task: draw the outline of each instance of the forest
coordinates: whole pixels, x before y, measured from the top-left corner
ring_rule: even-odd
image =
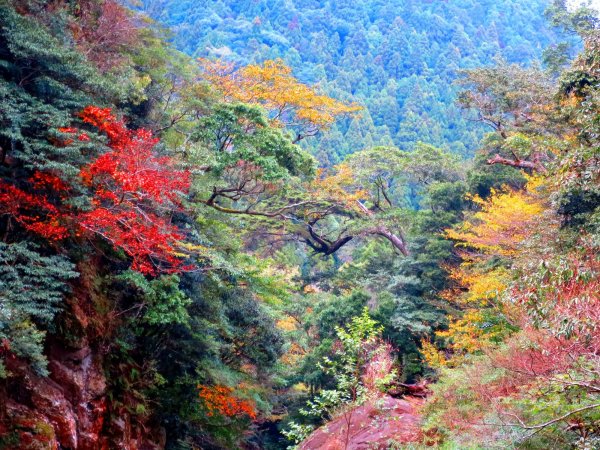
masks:
[[[575,8],[563,0],[304,0],[204,0],[0,0],[0,449],[153,450],[540,449],[597,449],[600,441],[600,17],[588,3]]]
[[[302,82],[318,86],[334,98],[358,102],[364,109],[361,114],[336,121],[328,132],[310,140],[308,147],[319,149],[317,155],[321,164],[336,165],[351,153],[376,146],[391,146],[410,151],[419,140],[465,157],[472,157],[486,129],[468,118],[454,102],[459,88],[452,84],[460,70],[491,65],[497,58],[509,63],[528,64],[542,59],[543,51],[551,47],[578,42],[559,29],[551,27],[544,15],[548,0],[462,0],[458,1],[370,0],[303,1],[287,0],[262,0],[252,1],[212,0],[200,3],[188,0],[143,0],[143,11],[172,30],[172,42],[180,50],[195,57],[222,59],[243,65],[260,63],[266,60],[282,59]]]

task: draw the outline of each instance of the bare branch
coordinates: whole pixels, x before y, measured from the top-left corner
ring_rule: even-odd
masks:
[[[491,165],[498,164],[505,165],[513,167],[529,169],[542,173],[546,173],[547,171],[545,167],[538,161],[530,161],[518,159],[513,160],[509,159],[503,157],[497,154],[492,158],[487,160],[487,164]]]
[[[565,420],[570,417],[576,414],[589,410],[593,409],[600,408],[600,403],[596,403],[573,410],[558,417],[543,423],[534,425],[528,425],[523,422],[519,417],[513,414],[507,414],[516,418],[520,423],[515,425],[524,429],[530,430],[534,430],[539,431],[552,425]]]
[[[393,246],[401,252],[405,256],[409,256],[410,254],[409,250],[403,237],[389,231],[386,227],[382,226],[378,226],[376,227],[367,229],[361,232],[362,235],[376,235],[381,236],[389,240]]]

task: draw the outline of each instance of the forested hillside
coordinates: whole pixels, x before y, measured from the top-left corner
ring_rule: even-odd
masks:
[[[281,58],[303,82],[320,84],[330,96],[359,102],[365,109],[362,114],[334,125],[331,131],[310,143],[310,147],[316,147],[321,163],[336,164],[347,154],[377,145],[393,145],[408,151],[419,141],[448,149],[463,156],[472,156],[485,129],[455,105],[456,88],[452,83],[461,69],[492,65],[498,57],[510,63],[529,64],[541,58],[543,50],[559,41],[557,30],[550,27],[544,16],[548,0],[457,0],[447,1],[379,0],[309,1],[279,0],[243,1],[213,0],[203,2],[189,1],[143,0],[144,10],[152,17],[172,29],[174,46],[192,56],[215,58],[246,64]]]
[[[558,0],[544,14],[542,2],[376,2],[356,4],[281,3],[202,2],[144,3],[151,16],[191,25],[170,32],[141,13],[114,0],[0,0],[0,449],[110,449],[254,449],[453,448],[593,449],[600,443],[600,368],[598,335],[600,279],[600,23],[594,10],[570,10]],[[531,63],[548,43],[544,66]],[[379,118],[356,136],[370,115]],[[376,105],[386,97],[390,111]],[[479,119],[473,129],[465,117]],[[559,36],[577,44],[574,51]]]

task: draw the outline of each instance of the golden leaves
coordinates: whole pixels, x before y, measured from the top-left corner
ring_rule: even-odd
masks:
[[[505,265],[489,264],[496,257],[513,257],[518,253],[523,242],[534,235],[536,228],[546,208],[543,192],[545,181],[541,178],[529,177],[526,188],[522,190],[505,189],[493,192],[487,200],[476,196],[470,198],[480,209],[460,226],[444,231],[447,237],[457,241],[457,245],[467,249],[462,256],[463,261],[460,266],[447,268],[450,279],[455,282],[453,287],[442,293],[443,298],[462,309],[458,317],[451,317],[447,330],[435,332],[436,337],[445,340],[450,356],[449,360],[430,343],[423,344],[421,352],[432,368],[459,364],[465,354],[479,352],[509,332],[508,323],[513,319],[514,312],[510,302],[504,302],[502,296],[511,284],[511,272]]]
[[[487,270],[479,268],[470,262],[464,262],[458,267],[449,268],[449,278],[453,280],[461,289],[454,288],[442,294],[443,297],[450,302],[460,305],[480,306],[481,307],[488,306],[490,302],[497,298],[507,287],[509,282],[509,274],[506,268],[501,267],[491,270]]]
[[[462,353],[463,352],[472,353],[482,349],[490,337],[486,329],[480,325],[484,323],[483,313],[475,309],[469,309],[459,318],[451,320],[447,331],[442,331],[436,332],[436,336],[450,339],[450,348],[456,352]]]
[[[354,174],[350,166],[346,164],[340,164],[334,168],[333,172],[328,174],[324,171],[320,169],[317,177],[311,184],[310,189],[315,197],[334,201],[350,209],[356,209],[356,202],[366,198],[367,192],[362,189],[357,189],[354,185],[355,179]]]
[[[429,367],[436,369],[447,366],[448,362],[443,353],[443,352],[438,350],[433,343],[428,340],[424,339],[421,341],[421,345],[420,352],[424,360]]]
[[[284,64],[282,60],[268,60],[259,65],[250,65],[237,69],[231,64],[220,61],[210,61],[206,59],[199,59],[200,63],[204,71],[205,78],[220,90],[228,100],[260,105],[266,108],[271,114],[273,124],[281,126],[294,126],[301,125],[315,127],[310,132],[328,127],[340,116],[356,113],[362,109],[357,105],[344,103],[327,96],[318,93],[314,88],[300,82],[293,76],[289,67]]]
[[[477,196],[471,197],[472,201],[480,206],[481,210],[474,214],[471,220],[467,220],[458,228],[446,230],[446,236],[453,240],[458,241],[458,245],[478,250],[488,254],[507,256],[514,254],[519,244],[526,238],[531,227],[538,219],[545,208],[543,200],[537,191],[542,183],[541,179],[531,177],[528,183],[527,189],[523,191],[509,190],[497,191],[493,190],[489,199],[484,200]]]

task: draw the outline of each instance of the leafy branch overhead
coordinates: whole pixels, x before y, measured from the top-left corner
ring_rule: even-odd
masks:
[[[344,104],[325,96],[317,94],[309,87],[297,81],[280,61],[266,63],[262,66],[250,66],[233,71],[232,66],[203,61],[206,77],[218,87],[231,102],[220,105],[212,116],[201,119],[193,138],[198,146],[207,150],[199,153],[204,159],[189,159],[192,166],[200,167],[194,200],[224,213],[267,218],[275,229],[271,233],[281,239],[302,241],[318,254],[331,255],[357,237],[376,236],[386,238],[401,254],[408,255],[409,251],[399,223],[389,212],[384,214],[379,201],[369,197],[367,187],[353,182],[354,172],[347,164],[328,171],[315,171],[315,160],[296,144],[300,137],[313,133],[328,126],[339,116],[356,112],[359,107]],[[296,130],[297,135],[292,139],[287,129]],[[297,131],[298,126],[309,127],[309,131]],[[391,159],[387,162],[392,165],[396,162]],[[417,156],[411,160],[416,165]],[[272,127],[273,122],[280,127]]]

